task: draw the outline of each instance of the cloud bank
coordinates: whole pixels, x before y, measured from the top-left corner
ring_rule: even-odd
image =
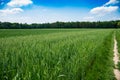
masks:
[[[21,7],[29,5],[33,3],[31,0],[11,0],[11,1],[7,3],[7,7],[5,9],[1,10],[0,11],[1,14],[3,15],[16,14],[20,13],[24,11]]]
[[[15,7],[19,7],[26,6],[33,3],[31,0],[12,0],[8,3],[7,4],[8,6]]]
[[[16,14],[24,11],[20,8],[13,8],[11,9],[0,10],[0,13],[3,13],[3,15]]]
[[[112,4],[116,4],[120,2],[116,0],[110,0],[110,1],[106,3],[102,6],[98,7],[96,7],[90,10],[91,15],[92,14],[96,14],[103,16],[110,13],[117,11],[119,8],[119,6],[115,6]],[[103,15],[101,15],[101,14],[102,14]]]
[[[89,12],[92,14],[104,15],[103,16],[106,14],[117,11],[119,7],[117,6],[107,6],[109,7],[105,6],[103,6],[94,8]]]
[[[82,19],[84,19],[89,20],[85,18],[89,18],[92,17],[92,19],[90,20],[101,19],[103,18],[104,20],[104,17],[107,17],[111,15],[111,12],[113,14],[118,11],[119,7],[119,6],[116,5],[119,3],[120,3],[120,1],[116,0],[109,0],[109,1],[101,6],[96,7],[90,10],[90,16],[88,16]],[[114,16],[113,15],[113,17],[114,17]]]
[[[120,3],[119,2],[118,0],[111,0],[108,2],[104,4],[107,5],[108,5]]]

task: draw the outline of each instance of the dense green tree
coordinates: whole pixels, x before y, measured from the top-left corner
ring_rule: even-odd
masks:
[[[49,23],[38,24],[36,23],[30,24],[24,23],[26,24],[16,23],[4,22],[0,22],[0,29],[27,29],[40,28],[40,29],[43,28],[120,28],[120,20],[116,21],[107,21],[99,22],[101,21],[95,22],[61,22]]]
[[[117,23],[118,28],[120,28],[120,22]]]

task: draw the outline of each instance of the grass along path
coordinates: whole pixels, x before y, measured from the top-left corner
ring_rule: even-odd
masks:
[[[113,59],[115,66],[114,70],[115,78],[118,80],[120,80],[120,72],[117,65],[118,65],[119,59],[119,55],[117,45],[117,41],[115,36],[114,39],[114,51],[113,49],[114,53],[114,58]]]

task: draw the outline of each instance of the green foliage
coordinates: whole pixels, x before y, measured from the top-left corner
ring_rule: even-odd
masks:
[[[116,36],[118,44],[117,43],[118,47],[118,51],[120,54],[120,30],[116,30]],[[118,64],[118,68],[120,71],[120,61]],[[120,59],[120,55],[119,53],[119,57]]]
[[[15,37],[19,36],[23,36],[36,35],[40,35],[52,33],[64,32],[68,32],[79,31],[88,31],[85,29],[78,30],[76,29],[72,29],[74,30],[68,29],[9,29],[11,30],[7,29],[1,29],[0,32],[0,38],[11,37],[13,37],[17,36]]]
[[[113,52],[112,50],[113,48],[113,43],[114,45],[113,40],[113,34],[112,33],[110,34],[105,38],[103,42],[100,46],[100,48],[99,46],[95,52],[96,54],[97,52],[97,54],[94,59],[94,64],[88,71],[87,75],[88,77],[84,80],[114,80],[115,79],[113,75],[113,73],[108,73],[113,71],[113,66],[112,68],[113,64],[112,62],[113,54],[112,56]],[[97,75],[95,76],[93,78],[93,75]]]
[[[64,29],[59,32],[59,30],[48,30],[46,33],[46,30],[34,30],[29,32],[29,34],[28,35],[27,31],[21,30],[17,30],[15,33],[13,29],[14,34],[11,33],[11,35],[5,33],[9,31],[10,30],[4,30],[4,32],[0,33],[0,35],[5,35],[0,38],[0,80],[112,80],[114,79],[113,70],[113,60],[112,62],[113,54],[112,52],[113,48],[113,30],[78,30],[80,29],[76,30],[75,29],[71,30],[64,30]],[[19,31],[23,31],[23,33],[19,35]],[[34,32],[38,32],[39,33],[34,33]]]
[[[119,23],[120,21],[119,20],[117,21],[110,21],[96,22],[60,22],[48,23],[36,24],[38,23],[29,24],[25,24],[27,23],[23,24],[16,23],[4,22],[0,22],[0,29],[34,29],[38,28],[36,29],[40,28],[38,29],[49,28],[120,28],[118,27],[119,25],[118,21]]]
[[[120,28],[120,22],[117,23],[118,28]]]

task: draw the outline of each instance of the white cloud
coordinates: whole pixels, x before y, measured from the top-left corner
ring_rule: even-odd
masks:
[[[111,0],[104,5],[107,5],[116,4],[120,2],[117,0]]]
[[[118,0],[109,0],[109,1],[101,6],[96,7],[90,10],[90,14],[89,15],[91,16],[82,18],[85,20],[91,20],[89,21],[94,20],[92,21],[99,20],[97,21],[102,20],[116,20],[119,18],[115,18],[113,17],[118,17],[118,14],[115,12],[117,12],[119,8],[120,7],[116,5],[115,7],[115,4],[118,4],[120,1]]]
[[[115,12],[119,9],[119,6],[115,6],[112,4],[116,4],[120,2],[117,0],[109,0],[108,2],[99,7],[96,7],[90,10],[90,13],[93,14],[95,15],[93,16],[97,16],[101,17],[107,15],[105,14],[109,14]]]
[[[6,4],[9,6],[14,7],[19,7],[28,5],[34,3],[30,0],[12,0]]]
[[[24,11],[23,10],[23,9],[19,7],[26,6],[33,3],[32,0],[12,0],[6,4],[8,5],[5,9],[1,10],[0,9],[0,13],[3,15],[16,14]]]
[[[92,9],[90,12],[92,14],[100,14],[104,15],[108,13],[115,12],[117,10],[118,10],[119,7],[117,6],[111,6],[105,7],[107,6],[100,6],[102,7],[97,7]]]
[[[8,9],[0,10],[0,14],[1,13],[4,15],[12,14],[16,14],[24,11],[20,8],[11,8],[13,9]]]

